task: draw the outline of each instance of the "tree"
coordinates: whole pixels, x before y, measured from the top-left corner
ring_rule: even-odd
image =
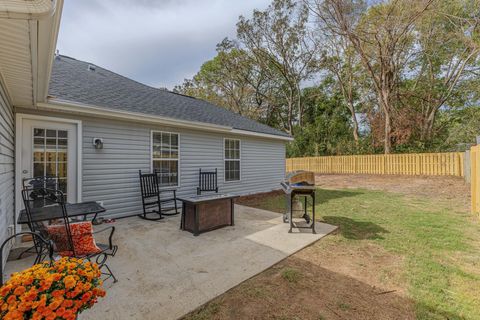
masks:
[[[394,115],[397,99],[399,83],[406,65],[410,58],[409,54],[413,43],[414,24],[428,8],[433,0],[407,1],[395,0],[368,7],[363,1],[349,0],[314,0],[314,4],[310,6],[316,15],[330,30],[338,35],[346,38],[358,55],[363,66],[370,79],[375,91],[378,103],[383,114],[384,124],[384,152],[389,154],[392,150],[392,119]]]
[[[308,80],[316,70],[317,64],[315,58],[316,51],[315,44],[309,40],[309,32],[307,25],[309,15],[307,7],[302,3],[291,0],[273,0],[272,4],[264,11],[254,10],[252,19],[247,19],[242,16],[237,24],[237,36],[240,41],[255,59],[256,63],[262,70],[270,85],[275,87],[275,91],[280,94],[287,108],[286,120],[288,133],[293,132],[295,114],[300,127],[302,123],[303,107],[301,88],[302,82]]]
[[[183,84],[175,87],[174,91],[208,101],[232,111],[275,127],[286,128],[282,118],[284,118],[277,93],[270,77],[266,77],[264,71],[257,65],[255,60],[250,53],[240,48],[236,42],[226,38],[217,45],[217,55],[212,59],[204,63],[197,74],[191,79],[185,79]]]
[[[351,117],[352,125],[353,123],[352,133],[355,144],[358,145],[359,141],[359,128],[357,116],[358,92],[361,70],[358,65],[359,65],[358,57],[345,38],[333,32],[327,27],[320,25],[322,36],[315,39],[321,39],[324,44],[322,66],[324,67],[336,77],[336,83],[340,90]]]
[[[208,101],[292,134],[296,140],[288,146],[288,155],[318,155],[372,152],[438,151],[449,150],[463,139],[470,140],[478,126],[478,119],[468,119],[480,115],[474,111],[480,100],[480,4],[477,0],[274,0],[265,11],[254,10],[252,19],[240,17],[237,27],[237,40],[224,39],[217,47],[217,55],[211,60],[204,63],[198,73],[175,89]]]
[[[413,108],[417,108],[420,115],[420,121],[419,126],[420,130],[419,139],[425,143],[432,139],[436,116],[441,108],[453,103],[452,99],[467,98],[472,92],[465,82],[478,82],[478,74],[474,73],[480,69],[478,60],[480,49],[478,41],[480,34],[480,6],[474,6],[474,1],[470,2],[459,0],[437,0],[423,17],[416,22],[417,40],[416,46],[418,49],[417,56],[411,69],[413,76],[401,96]]]
[[[226,39],[217,45],[217,55],[212,59],[204,63],[192,80],[186,79],[183,85],[175,88],[176,91],[202,99],[206,100],[242,115],[255,119],[259,119],[259,111],[256,107],[253,90],[250,84],[250,79],[251,75],[254,71],[246,52],[236,47],[233,42]]]
[[[348,109],[345,104],[342,94],[337,86],[333,77],[326,77],[319,86],[303,88],[302,92],[304,97],[305,109],[305,119],[302,130],[298,130],[295,135],[295,141],[290,144],[287,150],[289,156],[315,156],[328,155],[349,154],[358,152],[358,147],[352,139],[352,126],[350,122],[350,115]]]
[[[439,135],[438,139],[435,140],[439,150],[464,150],[468,148],[476,142],[476,138],[480,133],[480,106],[476,105],[463,108],[439,112],[439,125],[443,133]]]

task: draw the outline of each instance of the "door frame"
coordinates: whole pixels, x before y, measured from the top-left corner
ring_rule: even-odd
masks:
[[[23,141],[22,137],[23,127],[23,119],[34,120],[60,122],[71,124],[75,124],[77,129],[77,202],[82,202],[82,121],[80,120],[71,119],[22,113],[16,113],[15,118],[15,223],[16,225],[16,220],[21,207],[21,194],[20,189],[22,185],[21,176],[21,169],[22,163],[21,159],[22,155],[22,147]]]

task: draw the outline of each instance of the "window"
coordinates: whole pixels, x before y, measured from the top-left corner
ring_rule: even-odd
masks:
[[[225,181],[240,181],[240,140],[234,139],[224,139],[224,163]]]
[[[55,177],[58,179],[58,188],[67,194],[67,173],[68,163],[67,159],[68,147],[68,130],[61,130],[41,128],[33,128],[33,176],[48,176]]]
[[[179,135],[175,133],[165,132],[158,132],[154,131],[152,134],[152,168],[158,172],[159,183],[161,187],[165,187],[178,186],[179,178]]]

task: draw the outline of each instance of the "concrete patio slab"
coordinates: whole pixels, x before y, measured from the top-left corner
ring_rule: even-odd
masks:
[[[302,232],[288,234],[288,225],[283,223],[280,215],[272,212],[236,205],[235,226],[223,228],[194,237],[191,233],[179,230],[179,217],[169,217],[158,222],[147,221],[134,217],[119,220],[114,224],[117,228],[114,241],[120,246],[117,255],[109,260],[109,264],[120,281],[114,284],[110,280],[106,281],[107,296],[92,309],[81,314],[79,319],[176,319],[200,306],[231,288],[270,267],[283,259],[334,231],[336,227],[319,222],[316,228],[317,234]],[[7,267],[13,269],[15,264],[10,263]]]

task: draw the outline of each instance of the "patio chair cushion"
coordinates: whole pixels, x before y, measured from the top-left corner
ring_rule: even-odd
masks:
[[[98,247],[92,234],[93,230],[92,223],[89,221],[70,223],[70,227],[73,245],[74,247],[76,256],[85,256],[101,252],[102,250]],[[49,236],[54,242],[56,251],[62,256],[73,256],[73,253],[69,245],[68,236],[64,223],[59,225],[51,225],[47,227]]]

